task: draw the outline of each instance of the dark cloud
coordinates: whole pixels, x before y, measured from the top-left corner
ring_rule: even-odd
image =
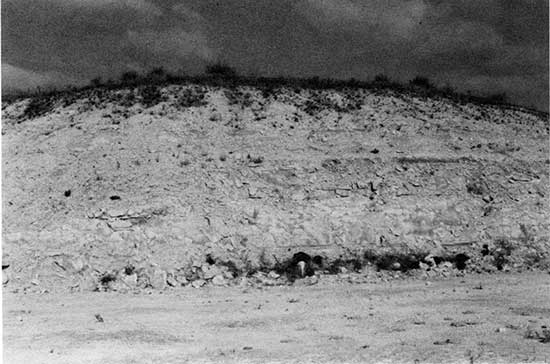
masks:
[[[443,85],[448,83],[464,91],[489,93],[506,92],[517,102],[548,110],[548,2],[544,0],[367,0],[226,0],[222,1],[188,0],[7,0],[2,3],[2,38],[3,87],[15,87],[38,83],[86,82],[96,76],[113,77],[128,69],[147,70],[157,66],[194,73],[200,72],[207,63],[220,59],[234,66],[242,73],[301,76],[319,75],[324,77],[369,79],[379,72],[400,80],[406,80],[418,74],[424,75]]]

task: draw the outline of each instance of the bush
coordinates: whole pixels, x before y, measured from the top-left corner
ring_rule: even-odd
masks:
[[[157,67],[159,68],[155,68],[148,73],[146,77],[146,81],[148,82],[155,83],[161,83],[166,81],[170,76],[162,67]]]
[[[486,103],[493,104],[505,104],[508,102],[508,98],[506,94],[504,93],[496,93],[498,94],[493,94],[486,97],[485,97],[483,101]]]
[[[121,107],[122,106],[127,107],[131,107],[137,102],[136,97],[132,89],[132,91],[131,91],[123,96],[120,96],[119,98]]]
[[[33,97],[30,101],[25,110],[23,114],[23,117],[31,118],[35,118],[43,115],[49,112],[53,109],[54,105],[52,98],[46,97]]]
[[[137,84],[140,78],[139,74],[137,72],[133,71],[129,71],[123,73],[120,78],[120,81],[122,85],[133,85]]]
[[[375,76],[374,80],[374,84],[378,86],[386,86],[391,84],[390,78],[383,74],[379,74]]]
[[[207,103],[205,99],[206,93],[204,89],[200,88],[188,88],[183,90],[177,99],[176,105],[183,108],[194,107],[198,107],[206,105]]]
[[[248,92],[243,92],[240,90],[225,90],[224,94],[228,100],[229,105],[241,105],[243,108],[252,106],[253,102],[253,97],[251,96],[253,95]]]
[[[154,105],[159,98],[158,90],[146,86],[166,84],[195,85],[223,87],[230,91],[229,100],[247,106],[251,104],[253,99],[239,91],[239,87],[247,86],[259,89],[265,99],[277,99],[280,93],[290,89],[297,93],[307,90],[313,91],[324,90],[343,90],[348,94],[350,90],[369,89],[381,94],[389,92],[435,98],[444,97],[459,103],[491,104],[507,107],[509,99],[505,93],[499,93],[487,96],[476,96],[455,91],[450,86],[439,88],[432,84],[427,77],[417,76],[407,84],[396,82],[382,74],[377,75],[372,82],[354,80],[322,79],[318,77],[303,78],[281,77],[242,77],[231,67],[223,63],[215,63],[206,67],[205,74],[197,76],[190,76],[183,74],[170,74],[160,67],[154,69],[145,75],[132,71],[125,72],[116,80],[102,80],[98,77],[91,80],[89,85],[79,89],[67,87],[62,90],[46,89],[3,95],[3,101],[11,102],[28,98],[32,99],[22,117],[37,117],[50,111],[56,106],[65,106],[80,98],[90,97],[91,103],[97,106],[107,100],[120,101],[130,106],[142,100],[147,105]],[[313,115],[325,109],[341,112],[357,110],[362,106],[364,96],[359,92],[338,103],[326,99],[318,94],[313,96],[311,100],[302,104],[301,108],[309,114]],[[204,91],[185,91],[175,106],[187,107],[204,105]],[[108,92],[113,90],[122,91],[115,94],[96,95],[97,91]],[[547,119],[549,114],[530,110],[535,115]],[[473,184],[469,191],[475,194],[480,192]],[[140,87],[144,89],[135,90]]]
[[[225,79],[236,78],[237,76],[237,72],[231,67],[225,64],[221,63],[214,63],[216,64],[208,65],[206,68],[206,74],[210,76],[219,77]]]
[[[102,81],[101,77],[97,77],[95,78],[90,81],[90,85],[93,87],[98,87],[102,85]]]
[[[456,91],[449,85],[447,85],[440,89],[441,96],[448,98],[452,98],[456,96]]]
[[[139,94],[141,97],[141,103],[146,107],[150,107],[155,105],[165,100],[162,95],[158,86],[152,85],[148,86],[142,87],[139,90]]]
[[[421,76],[416,76],[415,78],[410,81],[410,85],[418,87],[428,89],[432,88],[433,86],[428,78]]]
[[[268,99],[271,97],[276,98],[279,90],[278,88],[272,85],[266,85],[261,88],[262,95],[264,99]]]
[[[510,257],[514,249],[513,244],[508,240],[503,238],[499,238],[494,242],[495,248],[492,254],[494,259],[494,263],[498,270],[502,270],[504,266],[510,262]]]

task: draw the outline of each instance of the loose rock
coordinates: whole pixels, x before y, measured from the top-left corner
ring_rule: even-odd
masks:
[[[150,281],[152,288],[162,290],[166,288],[167,274],[166,272],[160,269],[155,269],[151,278]]]
[[[428,264],[421,262],[419,262],[419,267],[420,269],[425,271],[431,268],[430,267]]]
[[[130,221],[126,220],[116,220],[108,222],[109,227],[110,227],[114,230],[122,230],[130,228],[133,224]]]
[[[335,192],[339,197],[349,197],[350,195],[350,191],[343,189],[336,189]]]
[[[205,285],[206,283],[206,281],[202,279],[198,279],[198,280],[193,281],[191,285],[195,288],[199,288]]]
[[[547,326],[543,325],[539,326],[541,327],[536,327],[530,326],[527,330],[524,337],[527,339],[532,339],[537,340],[542,343],[550,343],[550,330]]]
[[[109,216],[114,218],[119,217],[125,216],[127,214],[128,210],[124,209],[110,209],[108,212],[108,214]]]
[[[137,286],[137,278],[138,280],[137,274],[134,273],[134,274],[123,276],[122,279],[123,283],[127,285],[128,287],[133,289],[134,288]]]
[[[180,285],[179,283],[173,275],[168,275],[166,281],[168,285],[172,287],[176,287]]]
[[[215,285],[220,286],[226,285],[227,283],[226,279],[222,276],[224,275],[217,275],[212,279],[212,283]]]
[[[188,284],[189,282],[185,275],[186,274],[181,273],[177,273],[175,276],[175,280],[181,285],[183,286]]]
[[[253,187],[249,187],[248,190],[248,191],[249,198],[256,199],[262,198],[261,197],[257,188]]]
[[[207,280],[209,280],[213,278],[218,275],[222,274],[222,272],[219,267],[206,263],[202,265],[201,269],[203,273],[203,278]]]

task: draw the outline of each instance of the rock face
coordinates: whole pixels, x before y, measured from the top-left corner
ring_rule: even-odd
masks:
[[[491,106],[461,105],[445,100],[418,99],[412,96],[363,90],[341,91],[279,91],[267,97],[254,88],[241,87],[238,91],[250,95],[245,105],[228,101],[228,90],[193,85],[164,87],[168,99],[145,110],[117,102],[129,90],[105,91],[100,102],[93,90],[57,107],[54,111],[34,119],[22,119],[25,101],[3,105],[3,250],[10,255],[10,269],[19,269],[7,284],[18,284],[37,277],[46,288],[50,276],[69,286],[72,279],[94,271],[120,270],[129,263],[154,262],[165,272],[192,268],[193,261],[199,261],[199,266],[181,276],[183,281],[199,279],[211,280],[223,273],[201,267],[207,254],[217,261],[231,262],[238,270],[261,265],[264,259],[287,258],[300,251],[330,259],[365,250],[419,250],[438,253],[472,249],[479,253],[485,243],[493,252],[498,238],[508,239],[513,250],[491,256],[493,263],[507,268],[519,264],[547,264],[549,244],[548,116],[524,110]],[[187,89],[203,92],[208,105],[182,108],[175,100]],[[47,258],[58,251],[71,258],[85,257],[86,267],[65,269]],[[328,100],[354,100],[361,108],[334,107]],[[157,275],[151,283],[162,289],[171,277]],[[311,101],[322,105],[312,111]],[[538,256],[530,262],[520,257]]]

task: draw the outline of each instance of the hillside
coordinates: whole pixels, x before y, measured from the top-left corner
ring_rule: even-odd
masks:
[[[460,103],[444,98],[429,98],[386,90],[351,89],[323,90],[285,88],[262,90],[251,86],[223,87],[189,84],[143,88],[93,89],[42,103],[25,99],[2,105],[3,265],[7,286],[30,291],[158,288],[191,284],[201,285],[217,277],[213,284],[228,284],[242,272],[285,270],[287,260],[299,251],[323,258],[315,269],[333,272],[392,270],[427,275],[456,275],[464,272],[550,269],[549,134],[548,116],[512,107]]]

